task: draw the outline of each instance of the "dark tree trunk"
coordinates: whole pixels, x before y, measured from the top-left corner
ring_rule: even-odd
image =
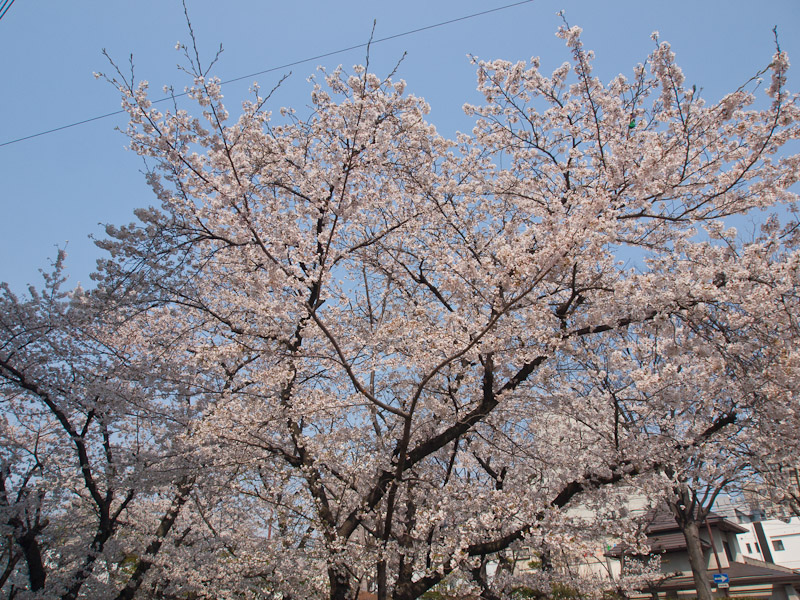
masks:
[[[692,569],[693,577],[698,600],[713,600],[713,595],[708,575],[707,562],[701,545],[700,530],[699,524],[695,521],[690,521],[680,525],[686,542],[690,565]]]
[[[17,538],[17,542],[22,549],[27,564],[31,591],[37,591],[44,588],[46,577],[46,573],[41,554],[41,548],[36,537],[36,532],[29,531]]]
[[[353,600],[354,596],[352,585],[352,579],[348,574],[343,566],[338,565],[328,567],[328,573],[330,585],[330,600]]]
[[[387,567],[385,559],[383,559],[378,562],[376,571],[377,573],[377,596],[378,600],[389,600],[387,585]]]
[[[154,538],[145,550],[145,555],[139,562],[126,585],[117,596],[115,600],[132,600],[141,586],[145,576],[153,564],[153,560],[157,555],[166,537],[172,528],[188,496],[194,482],[194,477],[179,482],[176,494],[170,507],[161,520]]]
[[[61,600],[76,600],[82,586],[89,577],[92,571],[93,566],[97,558],[102,551],[112,532],[111,528],[104,523],[102,523],[95,536],[83,561],[82,565],[72,577],[72,583],[61,597]]]

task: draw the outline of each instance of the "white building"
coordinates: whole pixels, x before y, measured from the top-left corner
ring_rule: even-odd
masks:
[[[800,518],[786,514],[780,518],[769,518],[763,509],[736,502],[728,498],[721,498],[718,502],[715,511],[736,522],[748,531],[737,536],[742,553],[748,557],[783,566],[800,571]]]
[[[773,600],[800,600],[800,572],[753,554],[747,555],[747,541],[741,540],[751,534],[750,550],[755,551],[754,540],[764,538],[770,546],[775,542],[775,547],[787,546],[778,542],[787,538],[782,534],[771,535],[765,531],[759,532],[763,527],[762,521],[737,523],[738,517],[723,516],[712,511],[705,520],[700,530],[700,540],[706,564],[708,578],[726,577],[730,588],[717,590],[717,595],[738,598]],[[683,534],[671,514],[662,508],[653,512],[647,527],[647,543],[650,548],[650,555],[660,555],[662,576],[633,598],[675,600],[696,598],[695,586]],[[623,546],[617,546],[605,554],[618,560],[623,574],[628,558],[641,558]],[[788,561],[793,553],[795,561],[799,554],[783,551]],[[800,536],[788,537],[794,541]],[[765,544],[759,542],[759,549]]]

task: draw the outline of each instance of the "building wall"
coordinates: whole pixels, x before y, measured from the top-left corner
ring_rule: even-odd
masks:
[[[769,544],[769,549],[774,563],[794,569],[800,569],[800,518],[792,517],[788,523],[777,519],[771,519],[762,521],[764,532]],[[764,553],[759,544],[755,534],[753,523],[739,523],[748,529],[748,533],[738,535],[739,546],[745,556],[765,561]]]

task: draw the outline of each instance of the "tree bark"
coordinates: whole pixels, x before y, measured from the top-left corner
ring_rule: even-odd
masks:
[[[115,600],[132,600],[141,586],[145,576],[153,564],[153,560],[160,550],[164,540],[172,528],[190,492],[194,482],[194,477],[183,479],[178,485],[178,489],[169,509],[162,518],[156,531],[154,538],[147,547],[144,555],[139,562],[125,587],[120,591]]]
[[[698,600],[713,600],[713,595],[709,579],[706,559],[702,548],[700,534],[699,524],[693,520],[680,525],[687,545],[688,554]]]
[[[354,595],[351,587],[352,579],[342,565],[334,565],[328,567],[328,573],[330,585],[330,600],[353,600]]]
[[[27,565],[31,591],[37,591],[44,588],[46,577],[46,573],[42,558],[40,546],[36,537],[36,532],[29,531],[17,538],[17,542],[22,549]]]

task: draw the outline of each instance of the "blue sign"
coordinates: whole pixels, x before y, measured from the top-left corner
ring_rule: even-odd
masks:
[[[713,575],[713,579],[716,585],[717,584],[725,584],[729,583],[729,575],[725,573],[719,573]]]

